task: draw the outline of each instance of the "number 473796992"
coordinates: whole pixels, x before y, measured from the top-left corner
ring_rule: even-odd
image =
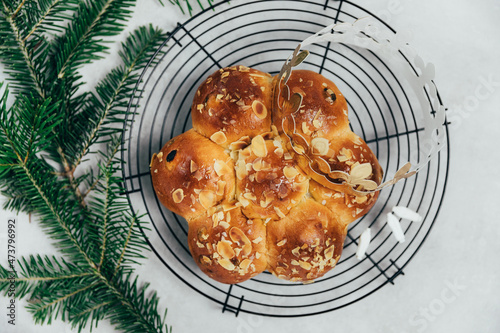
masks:
[[[13,219],[9,219],[8,222],[8,241],[7,239],[8,247],[7,246],[8,254],[8,258],[9,265],[11,270],[14,271],[14,264],[16,260],[15,251],[16,250],[15,243],[16,233],[15,226],[15,222],[17,222]]]

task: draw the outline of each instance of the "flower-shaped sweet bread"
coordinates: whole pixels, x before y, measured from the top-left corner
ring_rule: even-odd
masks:
[[[283,279],[306,282],[322,276],[336,265],[340,257],[349,223],[367,213],[378,197],[378,192],[369,193],[361,191],[374,189],[382,180],[382,171],[375,156],[363,140],[350,130],[345,99],[333,83],[321,75],[310,71],[294,70],[286,83],[266,73],[243,66],[234,66],[216,71],[201,84],[195,95],[191,111],[194,128],[172,139],[151,160],[151,173],[155,192],[163,205],[186,219],[189,225],[188,240],[192,256],[202,271],[215,280],[225,283],[240,283],[266,270]]]

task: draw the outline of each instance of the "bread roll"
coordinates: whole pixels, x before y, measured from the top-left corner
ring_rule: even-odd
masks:
[[[226,148],[232,143],[242,138],[254,136],[270,130],[271,126],[271,118],[272,78],[269,74],[243,66],[234,66],[227,68],[223,68],[209,76],[201,85],[197,91],[193,100],[191,112],[193,127],[197,132]]]
[[[218,204],[230,201],[234,196],[235,186],[234,163],[230,156],[224,152],[223,148],[197,133],[192,129],[168,141],[160,152],[153,157],[151,165],[152,182],[156,193],[163,205],[175,213],[184,217],[189,220],[200,215]]]
[[[336,265],[342,252],[344,240],[346,236],[348,224],[340,220],[329,209],[312,199],[305,199],[298,206],[294,207],[286,217],[281,220],[269,222],[267,226],[267,242],[268,270],[279,278],[294,281],[311,281],[322,276]]]
[[[279,136],[271,140],[266,140],[258,134],[252,141],[251,145],[239,152],[239,157],[236,163],[237,186],[236,191],[237,199],[242,205],[244,214],[250,218],[263,218],[277,220],[282,218],[305,197],[308,189],[308,179],[305,175],[296,165],[288,151],[284,150]]]
[[[220,206],[212,215],[205,214],[190,221],[189,226],[188,241],[191,254],[202,271],[213,279],[223,283],[237,283],[248,279],[264,271],[267,266],[266,235],[266,229],[261,219],[248,219],[238,207],[226,211]]]
[[[273,109],[273,122],[281,133],[283,119],[291,114],[292,110],[286,106],[285,99],[288,94],[292,95],[298,92],[302,97],[302,102],[298,113],[294,114],[297,127],[297,132],[309,142],[316,137],[324,138],[329,141],[337,137],[342,137],[346,132],[350,132],[349,125],[347,104],[343,96],[334,83],[327,79],[323,76],[314,72],[306,70],[294,70],[290,76],[287,84],[289,92],[285,89],[276,90],[275,106]]]
[[[151,167],[154,189],[161,202],[168,208],[186,219],[189,227],[188,240],[190,251],[196,263],[205,274],[222,283],[237,283],[245,281],[267,269],[279,278],[292,281],[309,282],[322,276],[335,266],[341,254],[349,223],[366,214],[376,201],[378,192],[365,195],[357,190],[380,184],[382,177],[382,170],[375,156],[365,142],[350,130],[347,113],[347,103],[336,86],[321,75],[310,71],[294,70],[286,86],[268,74],[242,66],[234,66],[216,71],[201,84],[194,98],[192,108],[193,129],[167,142],[160,152],[153,157]],[[288,97],[300,93],[302,102],[295,111]]]

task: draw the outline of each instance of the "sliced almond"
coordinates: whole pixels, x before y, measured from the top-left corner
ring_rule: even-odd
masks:
[[[247,259],[244,259],[244,260],[240,262],[239,267],[242,269],[246,271],[250,265],[251,264],[251,260]]]
[[[313,126],[317,129],[318,129],[322,126],[322,122],[319,120],[319,116],[320,116],[322,110],[320,108],[319,110],[316,114],[313,120]]]
[[[257,199],[255,195],[256,194],[254,194],[250,192],[247,192],[243,194],[243,197],[250,200],[255,201]]]
[[[229,147],[229,149],[233,150],[237,150],[244,149],[248,144],[246,142],[237,140],[239,141],[232,142]]]
[[[365,179],[369,177],[372,173],[372,168],[371,163],[364,163],[362,164],[354,165],[351,169],[350,173],[351,179],[351,181],[354,181],[358,179]]]
[[[312,267],[313,266],[309,263],[305,261],[299,261],[299,263],[300,267],[306,270],[310,270]]]
[[[163,152],[160,151],[157,155],[157,157],[160,163],[161,161],[162,163]]]
[[[227,137],[226,136],[222,131],[217,131],[219,132],[216,132],[210,136],[210,139],[214,142],[218,144],[222,144],[226,142],[227,141]]]
[[[220,212],[211,215],[213,223],[213,228],[217,227],[219,224],[219,223],[224,217],[223,212],[221,216]]]
[[[282,267],[276,267],[275,272],[278,274],[280,274],[280,276],[286,272],[286,270]]]
[[[183,189],[179,189],[181,188],[177,189],[172,193],[172,197],[175,204],[180,203],[184,198],[184,194]]]
[[[267,161],[266,160],[262,160],[261,172],[262,171],[268,171],[272,169],[272,165]]]
[[[289,180],[291,180],[295,178],[299,173],[299,171],[294,167],[289,166],[285,166],[283,170],[283,173],[285,177]]]
[[[210,216],[214,214],[216,212],[217,208],[215,206],[213,207],[209,207],[211,208],[207,209],[207,214]]]
[[[300,247],[298,246],[292,250],[292,254],[297,257],[301,256],[300,255]]]
[[[216,196],[214,192],[209,190],[202,190],[199,195],[199,200],[201,205],[206,209],[210,208],[211,207],[215,204]]]
[[[230,226],[230,224],[224,221],[220,221],[222,222],[219,222],[219,225],[223,227],[224,229],[228,229]]]
[[[324,253],[325,257],[326,260],[330,260],[333,256],[335,247],[336,246],[332,245],[331,246],[326,249],[325,249]]]
[[[264,139],[261,135],[257,135],[252,139],[252,143],[251,148],[252,146],[252,151],[255,155],[259,157],[263,157],[267,156],[267,148],[266,143]]]
[[[192,160],[190,162],[190,172],[193,173],[197,171],[198,170],[198,166],[197,163]]]
[[[262,237],[258,236],[260,237],[258,237],[252,241],[254,244],[257,244],[261,242],[262,241]]]
[[[349,160],[350,159],[353,157],[353,153],[350,149],[342,148],[340,151],[341,154],[346,156]]]
[[[354,199],[354,201],[358,204],[362,204],[366,202],[368,198],[367,198],[366,194],[365,196],[356,196]]]
[[[302,130],[305,135],[311,135],[312,133],[312,132],[309,128],[306,122],[302,122]]]
[[[243,197],[243,195],[239,195],[238,197],[238,201],[240,202],[243,207],[247,207],[250,203],[248,200]]]
[[[212,263],[211,259],[209,257],[205,256],[201,256],[200,259],[200,263],[203,265],[211,265]]]
[[[248,174],[246,168],[245,161],[241,159],[236,162],[236,168],[235,166],[236,171],[236,175],[239,180],[240,180],[244,179],[247,175]]]
[[[221,180],[220,179],[217,183],[217,190],[216,195],[218,196],[222,196],[224,194],[224,190],[226,185],[226,182]]]
[[[231,169],[224,161],[220,160],[215,160],[214,165],[214,169],[216,173],[219,177],[229,174],[233,171]]]
[[[219,241],[217,244],[217,251],[223,258],[230,259],[234,257],[235,255],[235,253],[231,246],[231,244],[227,241]]]
[[[229,260],[225,258],[221,258],[223,259],[219,259],[218,262],[224,269],[231,271],[235,269],[235,265]]]
[[[248,136],[244,136],[238,139],[238,141],[240,141],[245,142],[248,146],[251,142],[250,137]]]
[[[252,163],[252,167],[254,171],[261,171],[262,169],[262,158],[260,157],[256,158]]]
[[[280,247],[286,244],[287,240],[285,237],[284,239],[278,242],[277,245],[279,247]]]
[[[318,137],[311,140],[312,152],[314,155],[318,155],[322,156],[323,155],[327,155],[329,150],[329,142],[326,138],[322,138]]]
[[[243,249],[242,252],[243,255],[246,256],[250,254],[252,249],[252,245],[250,241],[243,231],[236,227],[232,227],[229,232],[229,236],[233,242],[237,243]]]
[[[232,210],[236,208],[237,208],[239,203],[237,202],[234,202],[230,203],[223,203],[222,205],[224,213],[225,212]]]
[[[262,120],[266,118],[267,116],[267,109],[265,105],[261,102],[257,100],[254,100],[252,104],[252,109],[254,113],[258,118]]]
[[[284,154],[284,152],[283,148],[278,147],[278,148],[275,149],[274,152],[279,158],[282,158]]]
[[[286,217],[284,213],[277,207],[275,205],[274,209],[276,213],[279,216],[277,217],[284,218]]]

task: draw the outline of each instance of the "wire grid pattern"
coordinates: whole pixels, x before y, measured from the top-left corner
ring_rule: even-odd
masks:
[[[123,176],[126,193],[134,210],[150,220],[150,230],[143,230],[153,251],[167,268],[183,282],[202,295],[219,304],[224,312],[243,312],[265,316],[288,317],[319,314],[344,307],[362,299],[388,284],[392,284],[422,245],[436,220],[444,196],[449,166],[449,144],[416,176],[381,191],[378,201],[369,213],[350,225],[341,260],[333,270],[311,284],[292,283],[277,279],[267,271],[241,284],[227,285],[211,280],[200,271],[192,259],[187,244],[187,222],[163,207],[155,196],[149,171],[150,158],[171,138],[191,128],[190,105],[197,88],[208,75],[222,67],[241,64],[277,75],[285,60],[301,41],[332,22],[352,22],[358,18],[373,14],[349,1],[273,1],[222,1],[192,18],[172,31],[142,75],[136,89],[140,91],[141,99],[131,99],[126,140],[123,144]],[[336,83],[348,101],[351,129],[366,141],[377,156],[386,174],[393,174],[416,152],[420,151],[423,121],[419,116],[418,103],[412,91],[398,75],[391,70],[391,66],[369,51],[345,45],[329,44],[309,46],[310,55],[300,67],[321,73]],[[406,243],[398,243],[385,223],[385,215],[395,204],[410,207],[425,217],[422,223],[401,221],[406,237]],[[372,240],[365,259],[357,260],[355,254],[359,235],[368,227],[372,227]]]

